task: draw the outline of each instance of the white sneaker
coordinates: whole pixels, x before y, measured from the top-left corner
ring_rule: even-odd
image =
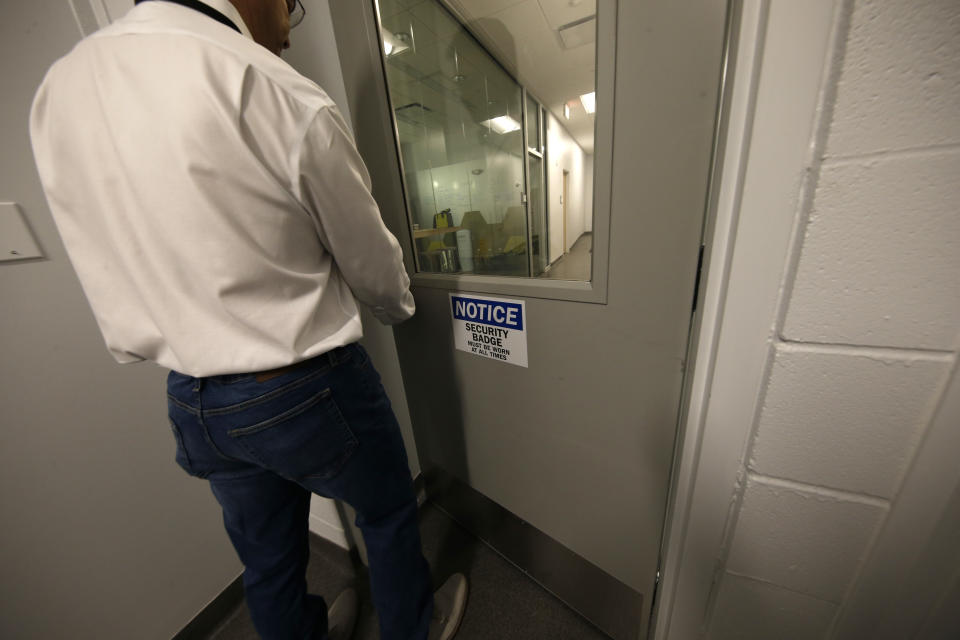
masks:
[[[457,631],[463,616],[467,599],[468,590],[467,579],[461,572],[449,577],[447,581],[435,592],[433,613],[428,636],[428,640],[451,640]]]
[[[330,640],[348,640],[352,636],[358,613],[358,595],[354,588],[346,588],[337,598],[328,611],[328,632]]]

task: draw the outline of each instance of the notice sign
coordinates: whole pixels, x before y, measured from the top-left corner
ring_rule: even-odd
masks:
[[[473,295],[450,294],[455,344],[458,350],[524,367],[528,367],[527,354],[527,342],[525,324],[525,305],[523,300],[512,300]]]

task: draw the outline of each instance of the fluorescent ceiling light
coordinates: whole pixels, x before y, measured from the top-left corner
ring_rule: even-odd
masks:
[[[570,107],[568,103],[563,104],[563,112],[565,119],[569,120],[570,118],[571,112]]]
[[[580,96],[580,100],[584,108],[589,115],[595,113],[596,107],[596,101],[595,92],[589,92],[591,93],[584,94]]]
[[[392,33],[386,30],[382,31],[384,53],[388,57],[396,55],[409,49],[409,45],[403,39]]]
[[[500,135],[521,129],[521,125],[515,120],[512,117],[504,115],[484,121],[481,124],[490,128]]]

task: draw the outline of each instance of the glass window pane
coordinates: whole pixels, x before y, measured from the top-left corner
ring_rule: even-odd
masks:
[[[596,0],[559,5],[524,0],[505,8],[480,0],[378,0],[387,81],[399,142],[410,223],[419,271],[590,280],[592,247],[592,164],[594,116],[579,97],[595,91]],[[465,16],[470,30],[455,16]]]
[[[542,153],[542,149],[540,135],[540,104],[527,93],[527,142],[528,148]]]
[[[529,167],[530,190],[528,202],[531,220],[531,232],[533,263],[533,276],[540,276],[547,269],[547,255],[546,218],[545,185],[543,167],[543,159],[539,156],[531,153],[528,157]]]
[[[396,0],[380,1],[388,85],[397,125],[413,234],[420,272],[465,273],[529,276],[529,266],[524,167],[522,89],[440,3],[427,1],[408,8]]]

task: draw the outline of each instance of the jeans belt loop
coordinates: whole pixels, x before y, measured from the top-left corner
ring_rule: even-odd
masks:
[[[339,363],[339,358],[337,353],[341,347],[336,348],[332,349],[326,353],[329,364],[331,368],[336,367]]]

